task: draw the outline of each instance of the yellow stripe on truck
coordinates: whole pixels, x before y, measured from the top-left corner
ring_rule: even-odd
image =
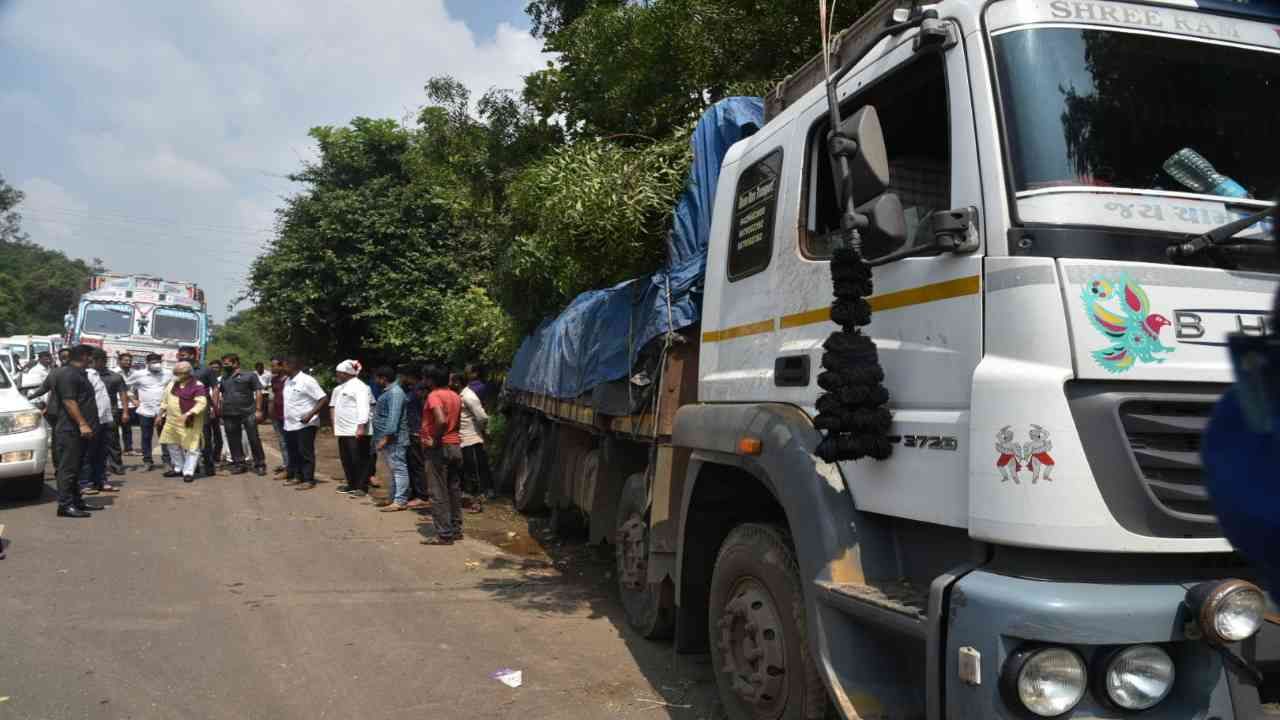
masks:
[[[868,299],[873,311],[878,312],[977,294],[981,288],[980,276],[974,275],[874,296]],[[831,307],[825,307],[779,317],[776,325],[773,319],[731,327],[721,330],[705,331],[702,336],[703,342],[717,342],[784,329],[800,327],[829,321],[831,317]]]
[[[763,321],[730,327],[717,331],[707,331],[703,333],[703,342],[717,342],[775,331],[775,324],[773,319]]]

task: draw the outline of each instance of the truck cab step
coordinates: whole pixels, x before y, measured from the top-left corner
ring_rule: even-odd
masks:
[[[820,602],[865,622],[924,640],[927,635],[928,588],[922,589],[904,581],[879,581],[867,583],[838,583],[826,581],[814,581]]]

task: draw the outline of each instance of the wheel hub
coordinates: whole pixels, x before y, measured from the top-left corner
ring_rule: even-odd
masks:
[[[619,573],[621,582],[625,587],[635,590],[640,590],[645,586],[647,577],[647,525],[639,515],[633,515],[619,527],[617,540],[620,551]]]
[[[753,711],[756,717],[773,717],[785,702],[787,673],[782,624],[771,595],[763,585],[754,579],[749,578],[740,582],[733,592],[718,623],[718,650],[722,659],[721,671],[729,675],[732,689]]]

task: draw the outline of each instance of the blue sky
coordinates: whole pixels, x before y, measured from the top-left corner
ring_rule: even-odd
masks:
[[[422,84],[433,74],[453,74],[478,93],[490,87],[519,88],[522,76],[546,63],[540,43],[529,35],[523,0],[368,0],[359,3],[335,0],[242,0],[81,2],[36,0],[0,0],[0,175],[28,194],[20,210],[33,241],[81,258],[101,257],[112,270],[145,272],[200,283],[209,297],[211,314],[222,320],[228,303],[241,292],[248,265],[271,237],[275,207],[297,187],[282,177],[313,155],[306,131],[316,125],[344,123],[356,116],[409,118],[422,103]]]

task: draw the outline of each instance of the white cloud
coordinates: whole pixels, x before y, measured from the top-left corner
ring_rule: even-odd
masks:
[[[50,183],[100,212],[185,223],[182,238],[223,251],[224,256],[201,267],[212,307],[220,310],[243,279],[244,258],[260,247],[261,235],[238,236],[235,230],[270,227],[281,197],[298,189],[282,177],[314,154],[306,131],[314,125],[342,124],[357,116],[406,118],[424,103],[423,84],[433,75],[452,74],[479,94],[492,87],[519,88],[522,76],[545,65],[540,41],[507,23],[483,40],[447,11],[442,0],[364,2],[300,0],[216,0],[200,5],[159,0],[116,3],[26,1],[8,4],[0,14],[0,60],[19,56],[41,76],[0,76],[0,133],[7,137],[39,137],[40,148],[28,148],[18,168],[0,166],[0,174]],[[155,253],[140,263],[184,263],[181,254]],[[136,269],[165,274],[176,269],[147,265]],[[80,236],[75,248],[91,247],[96,241]]]
[[[24,215],[24,229],[37,240],[67,241],[77,235],[77,226],[88,210],[88,206],[77,199],[60,184],[43,177],[34,177],[23,182],[18,187],[24,194],[24,200],[17,209]]]

